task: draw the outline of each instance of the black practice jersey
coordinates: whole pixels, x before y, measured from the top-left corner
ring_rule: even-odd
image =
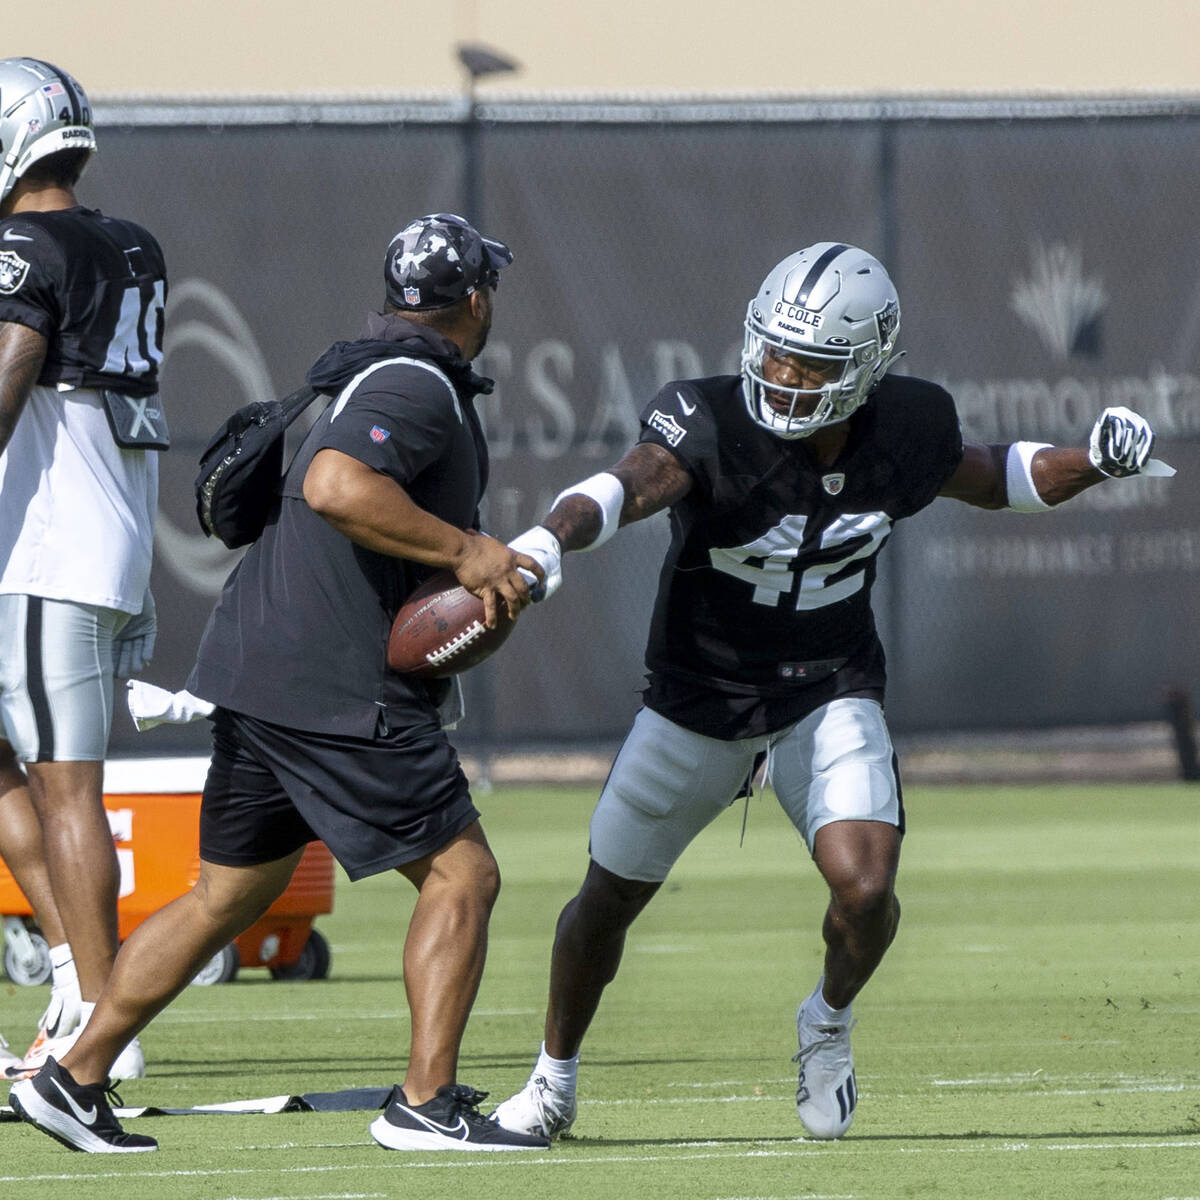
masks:
[[[962,460],[961,432],[952,399],[943,389],[925,380],[889,375],[849,423],[850,437],[835,464],[819,467],[802,440],[782,440],[753,422],[743,401],[740,375],[668,383],[644,410],[641,441],[663,446],[689,470],[695,486],[670,512],[672,537],[661,575],[646,655],[650,682],[646,704],[681,725],[720,738],[742,738],[784,727],[837,695],[882,696],[886,673],[869,600],[879,554],[895,523],[928,505]]]
[[[140,398],[157,392],[167,286],[162,251],[152,235],[133,222],[108,217],[79,206],[60,211],[23,213],[0,220],[0,321],[24,324],[46,337],[49,346],[38,384],[109,389]]]

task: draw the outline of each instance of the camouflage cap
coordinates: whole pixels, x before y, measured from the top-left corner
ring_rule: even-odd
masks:
[[[418,218],[403,229],[389,243],[385,259],[386,298],[391,307],[410,310],[432,310],[450,306],[482,286],[497,287],[500,270],[512,262],[512,252],[503,243],[483,237],[463,218],[454,214],[440,213]]]

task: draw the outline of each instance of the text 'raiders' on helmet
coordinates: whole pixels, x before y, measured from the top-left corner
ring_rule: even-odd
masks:
[[[899,297],[882,263],[866,251],[842,242],[820,242],[790,255],[773,268],[748,306],[741,363],[745,403],[752,419],[775,435],[786,439],[806,437],[818,429],[845,420],[866,401],[894,359],[900,323]],[[766,364],[771,359],[790,359],[818,382],[805,381],[809,386],[790,386],[766,378]]]
[[[80,149],[94,153],[96,146],[91,107],[84,90],[72,76],[51,64],[34,58],[17,57],[0,60],[0,199],[4,199],[32,164],[49,155],[62,151]]]

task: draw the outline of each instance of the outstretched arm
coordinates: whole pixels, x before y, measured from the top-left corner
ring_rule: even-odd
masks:
[[[691,490],[692,477],[674,456],[658,445],[641,443],[636,445],[614,466],[605,473],[615,479],[620,486],[619,497],[615,488],[617,523],[613,530],[643,519],[674,504]],[[587,549],[595,544],[605,523],[603,503],[591,497],[589,493],[568,488],[558,498],[542,525],[555,535],[564,551]]]
[[[1013,457],[1013,472],[1024,469],[1022,459],[1026,458],[1031,484],[1042,503],[1038,506],[1028,495],[1029,509],[1054,507],[1107,477],[1092,465],[1084,448],[1039,446],[1027,442],[1021,450],[1005,445],[968,444],[964,445],[964,456],[959,466],[939,492],[944,496],[986,509],[1001,509],[1020,505],[1011,502],[1009,494],[1009,457]]]
[[[966,444],[961,463],[938,493],[984,509],[1010,508],[1028,512],[1044,511],[1060,504],[1108,478],[1120,478],[1141,473],[1174,474],[1174,470],[1150,458],[1154,443],[1154,432],[1142,417],[1125,408],[1106,408],[1092,429],[1089,447],[1057,447],[1040,443],[1020,442],[1009,445]]]
[[[693,487],[693,478],[680,461],[661,446],[639,442],[612,468],[572,486],[559,495],[546,519],[510,543],[512,548],[532,556],[545,568],[547,597],[561,584],[561,556],[565,551],[594,549],[603,544],[617,529],[649,516],[680,501]]]

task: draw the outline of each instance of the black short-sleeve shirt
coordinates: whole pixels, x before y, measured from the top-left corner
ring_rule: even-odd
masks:
[[[280,511],[232,574],[205,630],[188,690],[229,709],[296,729],[371,738],[382,715],[393,728],[416,708],[426,714],[439,689],[391,672],[386,665],[386,640],[397,608],[431,569],[361,547],[340,533],[308,507],[301,494],[305,472],[318,450],[332,447],[398,482],[417,505],[459,528],[473,528],[486,477],[486,448],[472,399],[460,395],[441,371],[421,360],[401,356],[372,363],[344,386],[314,425],[285,476]]]

